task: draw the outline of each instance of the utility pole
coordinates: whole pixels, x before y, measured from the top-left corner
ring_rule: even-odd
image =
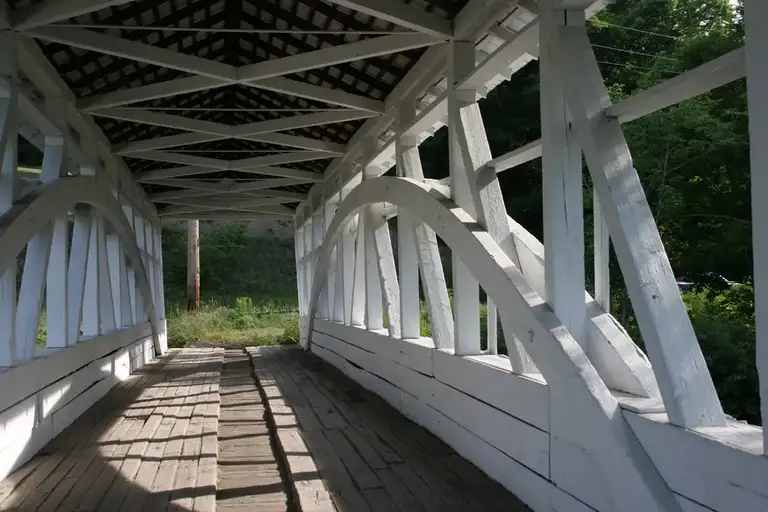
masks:
[[[199,247],[199,220],[188,220],[188,227],[187,245],[188,249],[187,270],[187,310],[198,310],[200,306],[200,270]]]

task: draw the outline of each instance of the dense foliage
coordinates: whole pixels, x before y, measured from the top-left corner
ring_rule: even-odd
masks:
[[[745,80],[741,80],[626,125],[625,133],[674,272],[696,284],[683,296],[716,385],[727,412],[752,423],[759,423],[753,304],[748,135]],[[619,0],[590,21],[590,38],[613,100],[621,99],[721,55],[743,44],[741,5],[727,0]],[[235,297],[249,297],[258,302],[268,298],[295,304],[295,284],[292,243],[248,239],[240,226],[202,235],[201,249],[203,294],[232,303]],[[534,61],[480,103],[492,152],[498,155],[539,138],[538,66]],[[542,238],[541,177],[540,159],[499,175],[509,214],[538,237]],[[183,293],[185,249],[182,232],[165,234],[166,262],[176,262],[166,270],[171,296],[179,299]],[[428,178],[443,178],[449,174],[445,128],[422,145],[423,168]],[[639,344],[643,345],[615,256],[612,260],[613,310]],[[587,252],[586,273],[591,282],[592,194],[589,173],[585,168],[583,190]],[[729,287],[711,275],[724,277],[743,284]],[[425,313],[423,329],[429,328]]]

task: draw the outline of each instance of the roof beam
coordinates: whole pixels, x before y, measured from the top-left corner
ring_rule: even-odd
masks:
[[[332,89],[282,77],[274,77],[256,81],[244,82],[242,84],[252,87],[314,100],[355,109],[379,113],[384,112],[384,103],[378,100],[374,100],[367,97],[349,93],[336,89]]]
[[[211,182],[188,179],[158,179],[150,180],[151,184],[201,190],[228,192],[244,192],[296,185],[306,183],[306,180],[291,178],[275,178],[249,182]]]
[[[191,198],[207,198],[218,197],[230,199],[235,199],[256,198],[274,201],[275,204],[293,202],[297,200],[292,198],[268,197],[260,192],[242,192],[232,193],[217,191],[212,191],[189,189],[178,189],[169,191],[157,193],[148,196],[151,201],[174,204],[175,202],[188,200]]]
[[[84,97],[77,101],[78,108],[86,112],[98,109],[112,107],[178,95],[202,91],[237,83],[233,81],[224,81],[206,76],[192,76],[184,78],[170,80],[139,87],[124,89],[104,94],[98,94]]]
[[[127,157],[149,160],[179,164],[185,166],[207,167],[219,171],[240,171],[258,168],[328,158],[332,158],[332,154],[326,152],[304,151],[276,154],[236,160],[225,160],[195,156],[186,154],[157,151],[148,151],[128,154]]]
[[[376,115],[366,111],[336,111],[294,116],[236,126],[150,111],[135,109],[109,108],[92,112],[92,115],[200,133],[207,136],[183,134],[128,143],[118,148],[120,155],[213,140],[232,138],[283,145],[338,154],[344,153],[344,146],[320,140],[284,134],[276,134],[272,136],[259,136],[274,131],[302,128],[370,117]]]
[[[53,23],[99,10],[110,7],[114,7],[131,2],[132,0],[71,0],[67,1],[59,0],[47,0],[19,12],[18,16],[14,16],[13,22],[14,29],[19,30],[24,30]]]
[[[334,157],[330,153],[323,152],[303,151],[305,152],[283,153],[274,155],[270,155],[232,161],[229,170],[235,170],[250,169],[260,167],[278,165],[329,158]]]
[[[178,205],[171,206],[164,209],[158,214],[162,217],[174,215],[189,214],[194,214],[198,213],[202,214],[238,212],[245,213],[255,213],[268,217],[273,216],[278,217],[293,216],[294,211],[288,208],[282,206],[274,207],[267,206],[263,207],[252,207],[247,205],[241,206],[223,204],[216,206],[200,206]]]
[[[423,33],[438,37],[450,38],[454,35],[450,21],[440,17],[414,8],[398,0],[327,0],[331,3],[338,5]]]
[[[241,194],[217,194],[211,195],[186,198],[172,198],[161,201],[162,203],[191,207],[216,207],[220,204],[233,204],[239,201],[247,201],[251,207],[260,207],[286,203],[288,201],[284,198],[256,197]]]
[[[322,174],[294,169],[266,166],[236,170],[232,171],[246,174],[266,176],[272,176],[288,178],[292,178],[306,182],[313,182],[322,181]],[[223,171],[221,169],[193,166],[180,167],[143,172],[135,177],[135,181],[140,182],[146,182],[159,179],[218,173]]]
[[[378,37],[341,45],[329,47],[285,57],[242,66],[238,70],[238,77],[240,82],[259,80],[324,67],[385,55],[442,43],[445,40],[421,34],[398,34]]]
[[[345,145],[326,141],[279,133],[252,134],[242,137],[242,139],[257,142],[280,145],[314,151],[321,151],[340,155],[344,153],[346,149]]]
[[[368,118],[378,115],[367,111],[348,110],[350,111],[334,111],[284,117],[270,120],[231,127],[231,132],[233,137],[237,137],[262,134],[335,123]]]
[[[293,183],[285,183],[285,180],[264,180],[257,182],[248,182],[244,183],[232,182],[207,182],[194,180],[170,179],[168,180],[158,180],[161,182],[152,182],[155,184],[177,187],[184,189],[189,189],[197,191],[216,192],[223,194],[248,192],[258,197],[280,197],[297,201],[306,200],[307,194],[280,190],[275,190],[268,187],[289,186],[297,183],[292,179]],[[151,199],[155,200],[154,195]]]
[[[178,153],[174,153],[159,151],[146,151],[144,152],[137,152],[125,155],[127,157],[155,161],[177,164],[183,166],[189,166],[206,167],[222,171],[229,170],[229,162],[225,160],[197,156]]]
[[[134,180],[138,182],[145,182],[155,180],[194,175],[207,174],[221,171],[217,169],[211,169],[206,167],[192,166],[185,166],[183,167],[179,167],[143,172],[135,176]]]
[[[139,140],[125,143],[114,146],[114,153],[120,155],[129,155],[136,152],[150,151],[162,149],[226,139],[227,137],[220,135],[195,132],[196,133],[185,133],[171,136]]]
[[[238,71],[235,66],[190,55],[186,55],[175,51],[94,32],[89,30],[66,27],[41,27],[23,32],[35,38],[67,45],[87,50],[186,72],[226,81],[233,82],[237,80]]]
[[[163,219],[172,220],[247,220],[270,219],[276,218],[277,216],[273,214],[265,214],[256,212],[252,213],[234,212],[225,212],[217,211],[215,212],[206,212],[198,214],[193,213],[164,216]],[[290,218],[294,215],[293,211],[290,212]]]

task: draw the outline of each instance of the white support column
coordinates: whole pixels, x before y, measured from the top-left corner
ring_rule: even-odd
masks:
[[[145,251],[147,255],[147,274],[150,285],[150,289],[154,308],[157,314],[158,302],[156,276],[156,262],[154,250],[154,246],[153,227],[150,221],[147,219],[144,226]]]
[[[451,306],[447,291],[445,276],[436,236],[433,230],[420,222],[414,225],[414,232],[418,250],[418,257],[421,282],[430,319],[431,335],[436,348],[443,349],[453,349],[454,343],[454,325]],[[405,177],[424,182],[424,176],[418,146],[413,139],[409,142],[406,138],[403,142],[407,144],[410,142],[413,146],[399,153],[401,159],[398,163]]]
[[[544,229],[546,301],[588,355],[588,341],[585,331],[586,312],[584,299],[585,279],[581,149],[572,130],[562,82],[567,79],[555,62],[553,53],[555,49],[552,36],[565,22],[565,12],[553,9],[553,2],[545,2],[540,9],[540,86],[542,153],[543,226]]]
[[[83,305],[86,282],[86,272],[89,254],[89,247],[93,214],[92,209],[86,206],[76,206],[74,213],[71,249],[67,277],[68,306],[67,310],[69,317],[67,328],[67,345],[71,346],[77,343],[80,337],[81,329],[81,323],[84,319]]]
[[[145,247],[145,240],[144,219],[134,210],[134,230],[136,237],[138,247],[142,254],[142,261],[146,269],[147,263],[144,251]],[[138,322],[146,322],[148,318],[146,313],[145,304],[145,299],[142,294],[136,283],[135,276],[136,269],[134,269],[134,284],[132,287],[134,291],[135,317]]]
[[[123,252],[118,235],[114,233],[108,233],[106,236],[107,261],[110,278],[112,303],[114,311],[113,313],[115,321],[115,325],[118,330],[123,326],[122,310],[122,293],[121,284],[122,266],[121,261]]]
[[[381,275],[379,269],[374,226],[369,212],[370,208],[362,210],[366,213],[360,215],[359,226],[362,232],[365,281],[365,325],[368,330],[376,331],[383,329],[383,305]],[[377,175],[377,170],[365,168],[363,179]]]
[[[304,276],[304,264],[303,259],[305,255],[304,240],[304,236],[302,226],[295,224],[294,227],[294,245],[295,251],[296,273],[299,314],[300,317],[306,316],[306,303],[305,294],[306,292]]]
[[[450,172],[452,197],[458,205],[467,211],[473,218],[478,219],[472,192],[474,176],[474,169],[469,169],[464,161],[460,145],[461,129],[461,109],[466,103],[461,96],[466,95],[455,88],[474,68],[475,60],[475,44],[470,41],[451,41],[450,46],[448,69],[448,116]],[[480,354],[479,285],[462,261],[453,253],[452,268],[453,272],[454,316],[454,350],[456,354],[465,355]]]
[[[17,104],[19,80],[17,66],[18,52],[15,34],[8,32],[0,35],[0,74],[7,85],[0,85],[0,155],[4,156],[0,170],[0,216],[12,207],[17,194],[16,185],[17,159],[17,129],[18,119]],[[16,365],[17,357],[15,334],[15,321],[17,301],[17,266],[13,266],[0,276],[0,325],[4,327],[0,329],[0,368]]]
[[[688,315],[675,282],[674,275],[651,212],[618,119],[609,119],[604,114],[611,102],[588,37],[583,13],[568,11],[566,25],[556,28],[557,32],[548,40],[555,43],[557,65],[562,74],[569,108],[579,141],[583,149],[622,272],[670,422],[685,428],[726,425],[726,419]]]
[[[162,226],[158,220],[158,226],[154,231],[155,242],[156,260],[157,290],[158,296],[157,307],[159,318],[165,320],[166,316],[165,305],[164,282],[164,272],[162,246]]]
[[[313,280],[314,278],[314,268],[315,259],[313,241],[313,230],[312,219],[311,217],[305,222],[303,230],[305,254],[304,263],[304,270],[305,288],[307,291],[307,302],[311,297]],[[307,309],[306,314],[310,316],[309,306],[309,302],[306,303]]]
[[[36,349],[36,340],[40,323],[48,270],[54,226],[49,225],[34,236],[28,243],[16,314],[16,332],[17,354],[23,354],[21,361],[28,361],[34,358]],[[62,175],[66,152],[65,139],[59,136],[48,136],[45,140],[44,154],[41,172],[41,182],[54,181]],[[54,325],[66,334],[66,272],[56,276],[52,285],[62,286],[65,292],[63,297],[57,294],[52,302]],[[63,243],[58,246],[64,250],[64,269],[66,269],[66,238],[58,238]],[[66,346],[66,336],[57,339],[57,346]],[[57,259],[63,254],[55,254]]]
[[[768,21],[768,5],[760,0],[744,0],[745,9],[744,20],[746,36],[746,52],[751,168],[751,182],[755,308],[756,350],[756,361],[760,385],[761,408],[763,429],[763,451],[768,455],[768,226],[765,221],[768,217],[768,203],[765,199],[768,192],[768,55],[766,51],[768,44],[768,32],[765,28]]]
[[[343,247],[341,241],[337,241],[334,251],[335,266],[334,281],[334,300],[332,310],[332,320],[337,323],[344,323],[344,305],[345,301],[344,286],[344,260]]]
[[[98,214],[94,209],[89,212],[90,217],[89,221],[88,240],[84,289],[82,303],[82,336],[87,337],[99,336],[100,332],[102,307],[100,307],[99,294],[100,270],[98,262]]]
[[[398,264],[400,291],[400,309],[401,335],[403,339],[420,338],[420,306],[419,283],[419,253],[413,221],[407,212],[402,209],[398,212],[397,223]],[[407,170],[406,153],[418,147],[418,141],[408,136],[403,134],[404,127],[411,123],[415,115],[415,107],[410,103],[398,107],[396,122],[396,136],[395,143],[397,175],[401,177],[408,177]]]
[[[343,231],[341,247],[343,263],[344,301],[344,324],[348,326],[352,325],[352,317],[355,283],[356,253],[357,218],[353,217],[348,225]]]
[[[370,221],[376,259],[382,300],[386,306],[387,320],[387,327],[390,337],[401,338],[400,303],[400,291],[393,253],[390,229],[386,219],[376,219],[370,209],[368,213]]]
[[[53,223],[51,244],[47,272],[46,300],[47,348],[63,348],[67,346],[69,329],[68,324],[70,316],[68,312],[68,275],[70,237],[68,216],[64,215],[56,219]],[[66,171],[63,167],[67,158],[67,137],[65,133],[62,138],[55,138],[56,142],[60,142],[62,146],[58,170],[51,170],[53,180],[66,175]],[[62,128],[66,125],[65,104],[60,98],[49,101],[49,107],[55,115],[55,120]]]
[[[335,250],[335,259],[336,263],[335,276],[334,293],[333,312],[332,317],[334,322],[340,323],[344,323],[345,315],[346,292],[345,281],[345,256],[344,251],[343,236],[337,239]],[[341,189],[335,198],[339,205],[344,198]]]
[[[327,310],[326,318],[333,321],[335,303],[336,299],[335,295],[336,279],[336,259],[338,255],[335,247],[333,247],[331,256],[328,268],[326,274],[326,284],[324,292]],[[336,210],[336,198],[332,198],[326,202],[323,217],[323,239],[332,220]]]
[[[317,266],[319,259],[319,248],[321,247],[325,231],[325,224],[324,220],[325,214],[325,206],[319,208],[313,219],[313,262],[314,270],[313,274],[318,271]],[[324,319],[328,319],[329,316],[328,297],[327,285],[320,295],[318,313],[318,317]]]
[[[597,194],[594,194],[593,201],[594,247],[594,296],[596,301],[606,313],[610,313],[610,240],[608,228],[604,219]]]
[[[366,251],[365,220],[363,214],[358,214],[357,219],[356,244],[355,246],[353,286],[351,296],[351,315],[350,322],[352,326],[366,327],[367,307],[367,293],[366,278],[367,272]]]
[[[100,312],[100,334],[104,334],[112,332],[116,330],[116,325],[115,311],[113,303],[113,288],[111,283],[111,279],[107,249],[107,243],[106,222],[103,217],[97,216],[95,225],[97,236],[98,297]]]

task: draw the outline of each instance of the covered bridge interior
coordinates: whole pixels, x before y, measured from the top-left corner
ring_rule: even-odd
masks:
[[[1,0],[0,7],[0,387],[0,510],[138,509],[364,510],[768,511],[766,439],[763,429],[725,416],[687,313],[620,125],[745,77],[748,85],[753,219],[768,218],[768,31],[768,3],[745,0],[746,45],[619,102],[610,101],[585,25],[608,2],[588,0]],[[161,228],[165,221],[285,218],[294,222],[301,347],[281,349],[252,348],[240,357],[217,349],[168,350],[166,338]],[[540,68],[541,139],[501,155],[491,154],[478,102],[533,59]],[[539,240],[508,215],[497,174],[542,157],[544,240]],[[768,223],[753,222],[757,363],[763,397],[768,390]],[[609,248],[613,247],[644,339],[642,351],[610,311]],[[449,143],[447,179],[424,179],[419,144],[445,126]],[[582,168],[589,171],[599,221],[591,234],[583,229]],[[20,137],[44,153],[39,177],[17,169]],[[437,240],[451,248],[452,295],[447,286]],[[420,332],[421,296],[429,314],[430,336]],[[480,326],[480,290],[488,300],[487,326]],[[585,261],[585,236],[594,238],[594,261]],[[585,265],[595,265],[594,289],[585,286]],[[499,354],[498,332],[504,332],[506,354]]]

